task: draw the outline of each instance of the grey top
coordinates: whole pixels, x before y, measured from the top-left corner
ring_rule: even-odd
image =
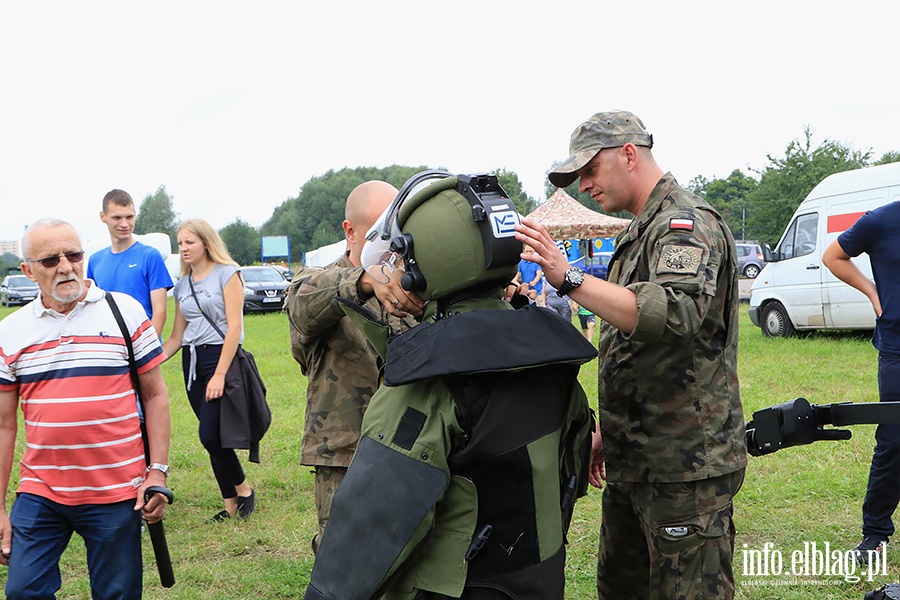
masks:
[[[174,286],[174,296],[179,305],[180,311],[188,322],[182,339],[182,346],[191,346],[209,344],[222,345],[223,339],[210,324],[200,311],[192,294],[188,279],[189,275],[181,277]],[[214,321],[223,333],[227,333],[227,324],[223,291],[226,284],[239,270],[236,266],[217,263],[204,279],[192,283],[203,312]],[[243,317],[242,317],[239,343],[243,343]]]

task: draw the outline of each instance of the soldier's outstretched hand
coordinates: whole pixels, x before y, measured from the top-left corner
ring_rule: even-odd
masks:
[[[516,226],[516,238],[533,249],[532,253],[522,253],[521,258],[539,264],[547,281],[555,288],[559,288],[563,281],[565,273],[569,266],[567,257],[561,252],[555,242],[543,226],[531,219],[521,218],[521,224]]]

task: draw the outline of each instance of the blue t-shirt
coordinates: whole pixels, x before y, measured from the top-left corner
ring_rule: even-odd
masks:
[[[900,202],[896,201],[866,213],[852,226],[838,237],[838,243],[845,253],[854,257],[864,253],[868,254],[871,264],[878,295],[882,308],[882,315],[876,321],[873,344],[879,351],[900,356]]]
[[[160,252],[154,248],[137,241],[124,252],[115,254],[109,247],[92,254],[89,259],[86,277],[92,280],[103,290],[120,292],[135,298],[143,307],[148,318],[152,318],[152,305],[150,295],[151,291],[162,288],[168,290],[174,286]]]
[[[535,263],[521,259],[518,268],[518,270],[521,275],[522,283],[530,284],[530,282],[534,280],[541,267],[536,263]],[[533,287],[539,295],[542,291],[543,287],[543,279],[540,279]]]

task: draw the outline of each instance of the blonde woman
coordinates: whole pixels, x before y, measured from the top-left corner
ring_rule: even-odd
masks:
[[[199,421],[199,436],[210,457],[212,468],[224,501],[224,509],[212,517],[211,521],[218,522],[234,517],[247,518],[255,508],[255,492],[247,481],[236,453],[233,449],[222,447],[220,434],[221,400],[225,384],[225,375],[243,338],[243,283],[238,265],[231,257],[219,234],[206,222],[200,219],[189,219],[180,224],[177,233],[182,275],[174,287],[176,303],[173,331],[162,347],[169,359],[183,348],[182,360],[185,385],[191,406]]]

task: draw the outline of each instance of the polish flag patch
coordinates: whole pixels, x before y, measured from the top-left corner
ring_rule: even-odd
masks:
[[[671,230],[676,230],[693,231],[694,226],[694,222],[692,219],[676,218],[670,219],[669,228]]]

